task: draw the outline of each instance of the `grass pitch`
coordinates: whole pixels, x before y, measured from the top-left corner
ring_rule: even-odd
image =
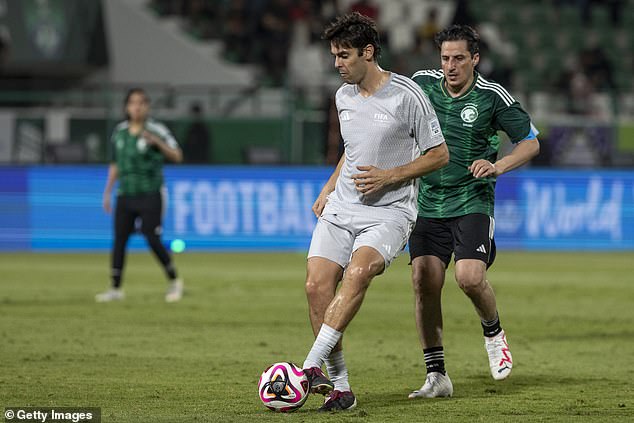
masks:
[[[413,319],[413,304],[406,256],[399,259],[372,284],[359,314],[348,328],[344,342],[347,363],[359,405],[353,412],[333,415],[315,413],[321,399],[313,395],[301,410],[289,415],[274,414],[261,406],[257,394],[258,375],[272,362],[289,360],[301,364],[312,343],[303,288],[305,265],[304,254],[204,254],[187,252],[176,257],[177,266],[186,283],[186,295],[180,304],[164,304],[163,297],[166,285],[161,271],[148,252],[129,256],[124,285],[128,299],[121,303],[95,304],[93,295],[108,286],[108,257],[104,254],[0,254],[0,337],[0,406],[102,407],[102,422],[471,422],[634,421],[634,279],[631,253],[501,253],[489,276],[497,295],[503,326],[506,330],[516,366],[510,379],[497,383],[490,378],[479,322],[469,301],[456,286],[450,271],[444,293],[446,366],[454,384],[454,398],[410,401],[406,394],[423,384],[424,368]]]

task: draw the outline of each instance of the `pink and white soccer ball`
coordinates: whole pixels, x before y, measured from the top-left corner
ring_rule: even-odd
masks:
[[[260,399],[265,406],[271,410],[278,412],[291,412],[300,408],[305,402],[308,397],[309,391],[309,382],[303,370],[293,363],[287,362],[279,362],[271,365],[263,372],[260,378],[258,387]]]

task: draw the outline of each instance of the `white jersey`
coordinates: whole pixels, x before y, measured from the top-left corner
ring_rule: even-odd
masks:
[[[392,73],[387,83],[371,96],[365,97],[360,94],[357,85],[345,84],[338,89],[335,98],[345,150],[345,160],[336,183],[336,188],[329,196],[324,213],[336,213],[340,211],[382,219],[401,219],[405,217],[414,222],[417,215],[417,178],[407,182],[372,195],[365,195],[357,191],[351,176],[360,173],[356,166],[371,165],[381,169],[389,169],[407,164],[419,157],[421,153],[444,142],[444,138],[435,112],[427,96],[418,85],[408,78],[398,74]]]

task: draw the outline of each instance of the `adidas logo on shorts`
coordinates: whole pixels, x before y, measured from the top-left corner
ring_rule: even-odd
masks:
[[[487,254],[487,252],[485,247],[482,243],[477,249],[476,251],[481,252],[479,253]]]

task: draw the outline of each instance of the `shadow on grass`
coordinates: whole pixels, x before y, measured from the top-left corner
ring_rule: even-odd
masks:
[[[564,390],[587,386],[593,382],[586,377],[575,377],[571,376],[555,378],[550,375],[525,375],[509,378],[503,381],[494,381],[488,376],[467,376],[453,380],[454,388],[454,394],[451,399],[443,398],[411,400],[407,397],[410,392],[402,390],[393,390],[386,392],[385,390],[375,391],[368,390],[357,395],[361,403],[372,408],[391,407],[416,403],[435,403],[457,399],[480,399],[504,396],[512,396],[516,397],[536,389],[545,390],[553,389]]]

